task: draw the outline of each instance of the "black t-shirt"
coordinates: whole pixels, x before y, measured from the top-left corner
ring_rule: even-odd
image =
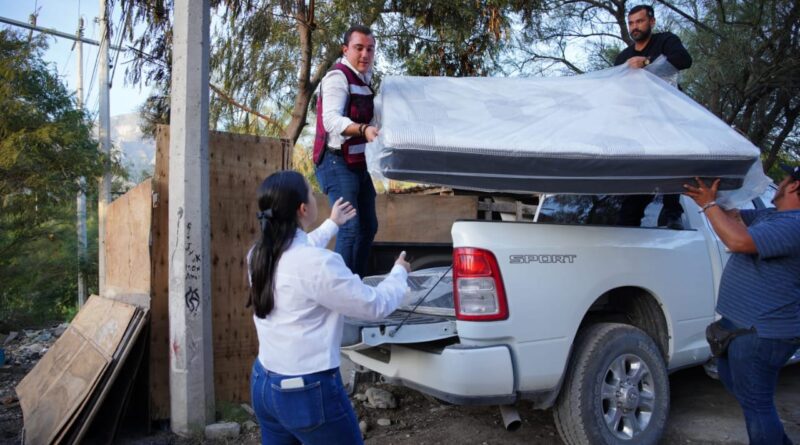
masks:
[[[635,44],[625,48],[615,59],[614,65],[620,65],[624,63],[629,59],[636,56],[643,56],[648,58],[651,63],[661,55],[665,55],[670,63],[679,70],[688,69],[692,64],[692,59],[688,52],[680,40],[675,34],[668,32],[652,34],[650,40],[645,48],[641,51],[635,51]]]

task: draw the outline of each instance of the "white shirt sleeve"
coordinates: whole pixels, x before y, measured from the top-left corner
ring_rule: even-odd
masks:
[[[329,218],[328,218],[315,230],[307,234],[309,244],[315,247],[325,248],[332,237],[338,233],[339,226]]]
[[[401,266],[395,265],[387,277],[376,287],[367,286],[361,280],[358,275],[354,274],[348,269],[340,255],[331,252],[322,262],[320,266],[320,272],[317,292],[313,293],[315,299],[319,304],[343,315],[364,320],[381,320],[389,315],[400,306],[408,292],[407,279],[407,271]]]
[[[340,146],[342,141],[347,139],[342,134],[345,130],[353,121],[345,116],[345,107],[349,98],[349,86],[345,74],[338,70],[331,70],[323,79],[321,83],[323,110],[323,124],[326,131],[329,135],[329,140],[334,141],[339,141],[339,144],[333,146]]]

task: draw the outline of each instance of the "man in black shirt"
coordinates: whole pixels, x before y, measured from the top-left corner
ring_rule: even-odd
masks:
[[[666,56],[668,60],[676,69],[681,70],[689,68],[692,64],[692,59],[680,40],[675,34],[669,32],[651,33],[656,21],[653,8],[647,5],[638,5],[631,9],[628,16],[629,33],[634,43],[618,54],[613,65],[620,65],[626,62],[633,68],[642,68],[652,62],[662,54]]]
[[[620,65],[626,62],[630,68],[643,68],[663,54],[676,69],[681,70],[689,68],[692,63],[692,58],[678,37],[671,32],[652,33],[656,21],[653,8],[648,5],[638,5],[631,9],[628,16],[628,23],[629,33],[634,43],[619,53],[615,60],[614,65]],[[639,226],[646,207],[653,199],[653,195],[630,195],[623,200],[618,221],[620,225]],[[666,226],[673,229],[682,229],[681,216],[683,212],[679,200],[681,195],[675,194],[663,196],[663,207],[658,222],[659,226]]]

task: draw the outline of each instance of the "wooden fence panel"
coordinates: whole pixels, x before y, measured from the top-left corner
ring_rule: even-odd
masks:
[[[151,287],[150,264],[150,234],[151,230],[152,186],[151,180],[148,179],[115,200],[108,206],[106,217],[106,240],[105,245],[106,267],[104,297],[108,298],[127,297],[131,295],[147,296],[136,300],[146,303],[149,298]]]
[[[280,140],[275,139],[210,131],[209,144],[211,255],[212,314],[215,397],[217,401],[241,402],[249,400],[249,382],[250,368],[257,353],[257,341],[251,311],[245,307],[248,286],[246,271],[246,253],[258,234],[255,205],[258,186],[266,176],[286,165],[285,150]],[[155,207],[153,211],[152,238],[152,319],[150,369],[151,403],[151,416],[156,419],[169,417],[169,337],[168,314],[168,239],[169,127],[159,127],[157,137],[156,171],[153,180]]]

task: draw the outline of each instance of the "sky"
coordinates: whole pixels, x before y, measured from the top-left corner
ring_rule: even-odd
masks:
[[[98,42],[100,38],[99,25],[94,21],[99,12],[99,0],[0,0],[0,16],[27,23],[31,14],[38,10],[37,26],[53,29],[70,34],[75,34],[78,28],[79,16],[84,18],[84,37]],[[112,84],[110,92],[110,112],[112,116],[136,112],[148,95],[149,87],[125,85],[124,73],[131,56],[121,52],[117,60],[116,70],[110,69],[109,74]],[[61,37],[49,36],[47,40],[50,46],[44,55],[44,59],[60,77],[69,91],[75,92],[77,85],[77,52],[73,47],[74,41]],[[98,47],[90,44],[83,44],[83,83],[86,109],[96,115],[98,107],[98,74],[96,66]],[[121,8],[117,5],[112,5],[112,23],[119,24],[119,12]],[[27,35],[28,30],[1,23],[1,28],[15,28]],[[111,50],[109,59],[114,62],[116,51]],[[115,37],[112,45],[117,44]]]

